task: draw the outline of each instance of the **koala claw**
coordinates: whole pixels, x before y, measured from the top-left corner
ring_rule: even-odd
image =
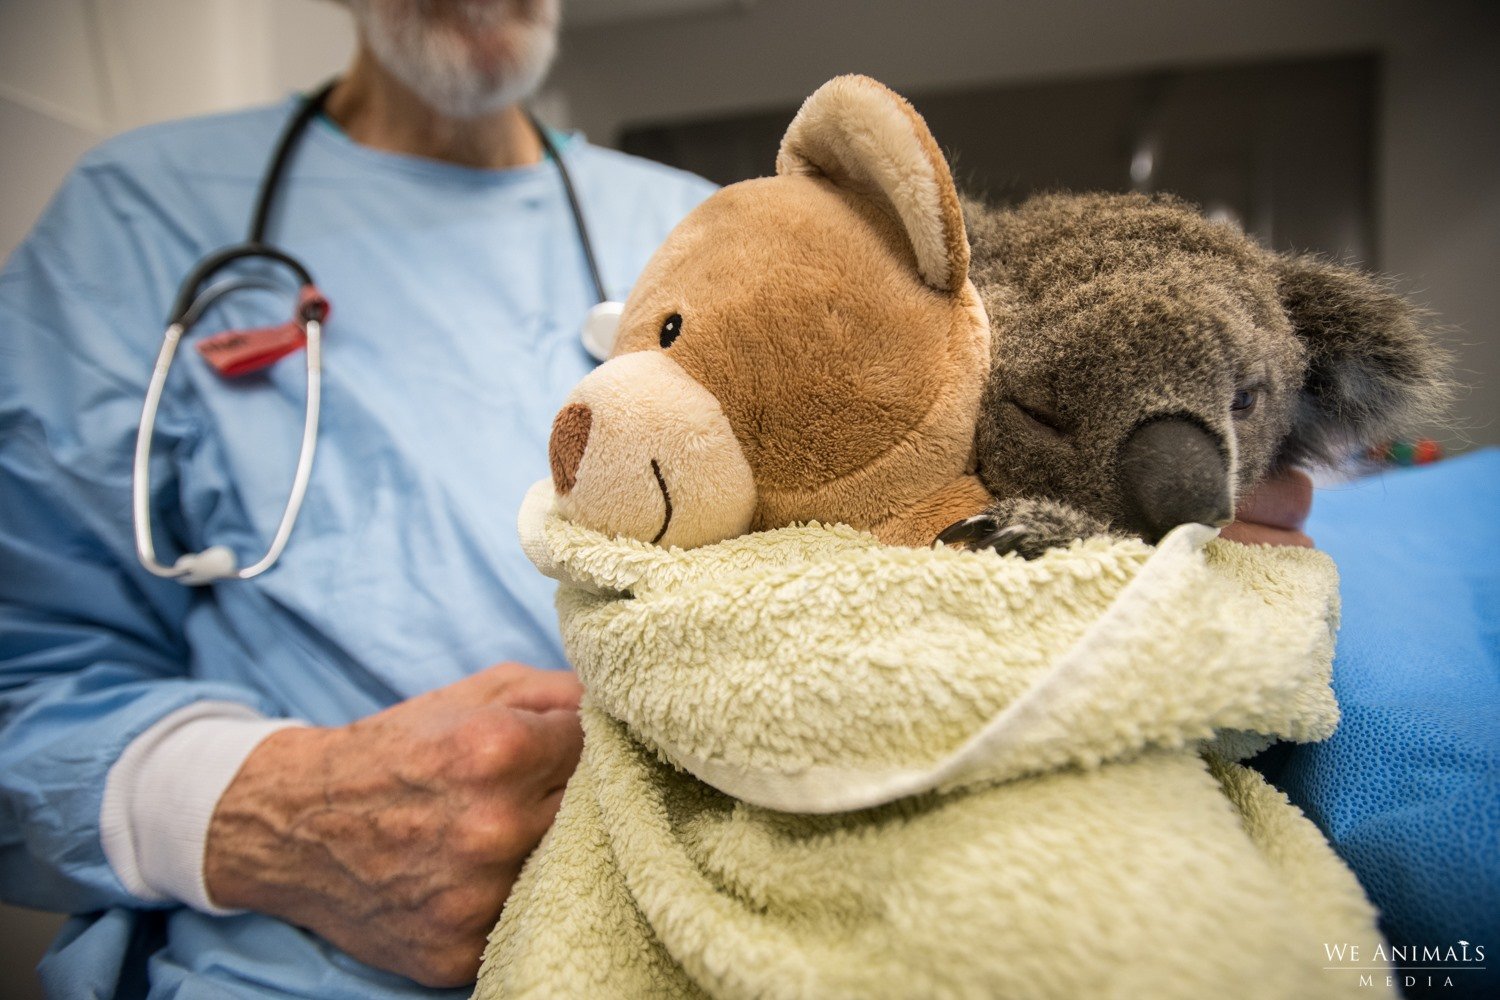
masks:
[[[1032,530],[1024,526],[1008,526],[992,533],[988,536],[979,540],[973,547],[978,549],[989,548],[1001,555],[1016,553],[1028,559],[1034,557],[1034,538]]]
[[[981,540],[995,534],[1000,530],[998,522],[991,516],[983,514],[969,517],[954,523],[942,531],[937,538],[938,543],[946,545],[957,545],[968,548],[978,548]]]
[[[1027,558],[1034,557],[1033,532],[1029,527],[1015,525],[1003,526],[991,515],[977,515],[952,524],[938,536],[937,542],[947,545],[957,545],[973,551],[992,549],[999,554],[1017,553]]]

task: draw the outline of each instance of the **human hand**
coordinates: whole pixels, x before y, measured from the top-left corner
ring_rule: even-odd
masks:
[[[550,825],[583,745],[577,710],[582,689],[573,675],[504,663],[341,728],[285,728],[257,746],[220,799],[210,823],[204,866],[209,897],[219,906],[263,912],[311,930],[357,959],[434,987],[463,985],[475,979],[485,941],[525,860]]]
[[[1222,530],[1220,537],[1243,543],[1314,547],[1313,541],[1302,530],[1311,508],[1313,489],[1311,477],[1299,470],[1286,470],[1267,479],[1241,501],[1236,512],[1236,519]]]

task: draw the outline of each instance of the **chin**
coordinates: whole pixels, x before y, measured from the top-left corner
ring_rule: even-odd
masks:
[[[560,0],[351,0],[350,4],[362,37],[379,63],[438,113],[459,119],[482,116],[529,98],[541,84],[556,52]]]

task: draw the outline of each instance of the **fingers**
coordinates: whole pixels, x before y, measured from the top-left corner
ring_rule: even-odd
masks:
[[[544,798],[563,786],[576,768],[582,751],[583,737],[581,726],[576,711],[563,709],[538,713],[530,712],[517,713],[517,718],[530,730],[535,754],[535,764],[528,776],[532,786],[542,792]]]
[[[546,826],[550,828],[559,811],[565,791],[564,787],[559,787],[538,805],[538,814],[546,818]]]
[[[533,668],[514,662],[502,662],[490,666],[430,693],[439,696],[476,704],[496,699],[502,696],[504,691],[515,684],[519,678],[529,672],[538,672]]]
[[[495,692],[494,699],[509,707],[538,713],[559,710],[577,711],[583,692],[583,687],[571,671],[551,671],[522,667],[520,671],[513,674],[509,683]],[[502,664],[498,666],[520,666]]]
[[[511,884],[518,875],[526,860],[541,842],[554,823],[560,809],[565,789],[560,786],[531,806],[521,819],[525,830],[525,848],[518,852],[513,850],[506,853],[502,860],[501,873],[505,878],[506,882],[501,900],[508,896]]]
[[[1312,479],[1301,470],[1286,470],[1267,479],[1242,501],[1236,513],[1236,521],[1222,530],[1221,537],[1246,544],[1261,544],[1314,548],[1312,540],[1301,530],[1310,512],[1313,492]]]
[[[470,716],[458,738],[456,757],[464,762],[467,779],[506,797],[530,810],[541,800],[566,783],[581,757],[583,738],[577,711],[563,709],[538,713],[491,704]]]
[[[1311,548],[1316,547],[1311,538],[1299,530],[1292,530],[1242,521],[1236,521],[1225,527],[1220,534],[1221,538],[1245,544],[1260,544]]]
[[[1267,479],[1242,500],[1236,513],[1236,521],[1299,533],[1310,512],[1313,492],[1312,479],[1301,470],[1288,470]],[[1227,528],[1224,536],[1229,537]]]
[[[489,702],[532,712],[544,712],[561,709],[577,710],[583,689],[574,673],[564,670],[544,670],[513,662],[502,662],[486,668],[463,680],[457,682],[444,689],[479,702]]]

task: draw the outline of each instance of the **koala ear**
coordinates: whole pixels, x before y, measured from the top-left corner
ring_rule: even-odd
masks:
[[[1308,364],[1291,431],[1279,457],[1286,464],[1313,462],[1336,464],[1347,457],[1348,451],[1405,437],[1443,416],[1452,396],[1448,355],[1422,327],[1423,313],[1375,277],[1310,256],[1277,257],[1278,294],[1295,331],[1307,350]]]
[[[968,277],[969,250],[957,193],[947,164],[924,121],[906,100],[867,76],[847,75],[830,80],[805,101],[783,138],[776,162],[778,175],[819,175],[849,189],[881,200],[902,224],[915,253],[921,278],[932,287],[951,292],[961,290]]]

